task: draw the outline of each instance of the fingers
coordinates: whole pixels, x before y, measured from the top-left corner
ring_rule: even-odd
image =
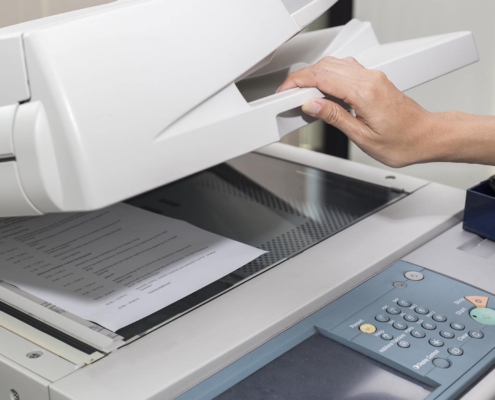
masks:
[[[329,100],[323,99],[315,99],[309,101],[302,106],[303,111],[310,116],[318,118],[342,131],[353,141],[359,141],[359,137],[360,135],[366,127],[363,123],[351,115],[341,106]]]
[[[355,59],[349,58],[339,60],[328,56],[313,66],[307,67],[289,75],[285,81],[277,91],[278,92],[298,87],[315,87],[327,94],[343,100],[354,108],[358,109],[365,102],[373,101],[374,94],[386,78],[383,73],[366,69],[358,63]]]

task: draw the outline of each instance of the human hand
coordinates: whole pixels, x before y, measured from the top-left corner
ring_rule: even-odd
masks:
[[[440,146],[436,143],[438,136],[443,134],[443,129],[436,129],[437,119],[435,115],[427,111],[397,89],[383,72],[366,69],[353,58],[339,59],[327,57],[312,66],[307,67],[289,75],[277,92],[299,87],[315,87],[326,94],[344,101],[355,111],[355,118],[341,106],[327,99],[316,99],[308,101],[302,108],[305,113],[320,119],[344,132],[358,147],[375,159],[391,167],[402,167],[411,164],[438,160],[442,157]]]

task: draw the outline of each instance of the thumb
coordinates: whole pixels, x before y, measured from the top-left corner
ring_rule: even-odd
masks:
[[[351,139],[356,136],[360,129],[362,129],[362,123],[349,113],[343,107],[336,103],[326,99],[313,99],[305,103],[302,107],[303,112],[313,117],[318,118],[342,131]]]

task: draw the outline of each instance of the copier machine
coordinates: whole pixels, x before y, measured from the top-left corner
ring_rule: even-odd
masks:
[[[313,121],[299,110],[304,101],[325,95],[313,87],[273,94],[287,75],[326,56],[354,57],[366,67],[384,71],[399,89],[406,90],[479,60],[472,33],[462,32],[380,45],[369,23],[353,20],[346,26],[299,34],[308,24],[332,6],[337,0],[122,0],[113,3],[0,29],[0,217],[17,218],[53,213],[91,211],[122,201],[150,212],[184,220],[204,229],[268,251],[265,255],[187,297],[114,333],[4,282],[0,282],[0,400],[306,399],[495,399],[495,244],[461,229],[465,195],[464,191],[277,143],[285,135]]]

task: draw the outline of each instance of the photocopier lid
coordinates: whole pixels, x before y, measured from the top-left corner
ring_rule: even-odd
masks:
[[[405,90],[476,61],[478,57],[472,33],[462,32],[384,45],[380,45],[369,23],[353,20],[347,26],[296,35],[306,26],[334,4],[337,0],[213,0],[207,1],[125,0],[6,28],[0,30],[0,181],[0,217],[31,215],[59,212],[93,210],[127,199],[273,143],[288,133],[311,122],[299,109],[306,100],[325,96],[315,88],[297,89],[277,94],[273,94],[288,73],[316,62],[324,56],[354,57],[366,67],[383,70],[399,89]]]

